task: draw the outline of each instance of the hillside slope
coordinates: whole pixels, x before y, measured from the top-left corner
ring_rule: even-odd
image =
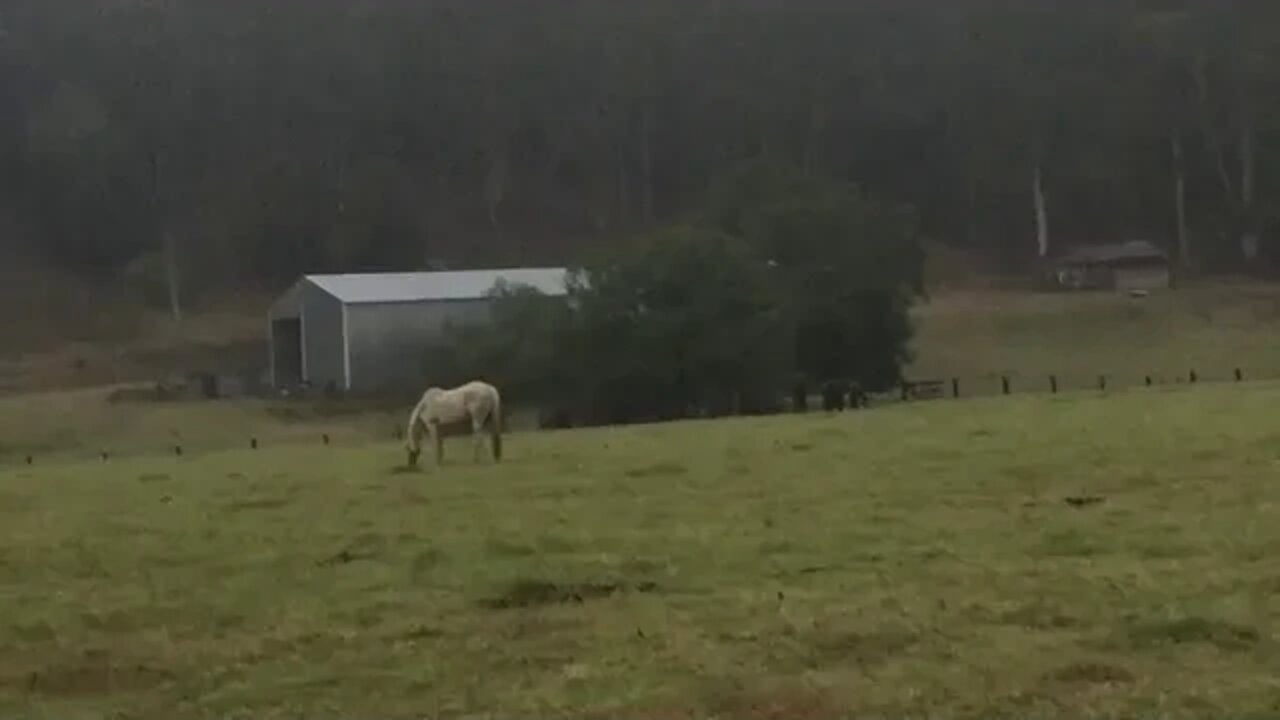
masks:
[[[1251,378],[1280,378],[1280,286],[1252,283],[1212,283],[1136,298],[1106,292],[1050,294],[1004,291],[951,291],[917,308],[917,357],[910,370],[912,376],[960,378],[987,388],[1003,373],[1020,380],[1020,385],[1047,386],[1047,375],[1058,375],[1064,386],[1092,387],[1100,373],[1126,386],[1141,383],[1147,375],[1168,382],[1187,378],[1192,369],[1206,379],[1230,378],[1237,367]]]

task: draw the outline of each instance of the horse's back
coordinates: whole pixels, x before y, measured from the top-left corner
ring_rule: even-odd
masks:
[[[467,405],[486,409],[490,409],[498,404],[500,397],[498,390],[492,384],[479,380],[469,382],[454,389],[464,400]]]
[[[481,380],[474,380],[449,389],[432,386],[425,391],[420,402],[430,415],[441,422],[457,422],[469,415],[491,413],[500,405],[500,395],[497,389],[491,384]]]
[[[456,388],[460,391],[469,396],[474,395],[481,395],[498,396],[497,388],[491,384],[481,380],[474,380]]]

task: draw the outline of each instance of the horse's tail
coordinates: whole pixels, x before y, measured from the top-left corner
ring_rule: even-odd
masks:
[[[493,405],[489,422],[489,427],[494,457],[495,460],[501,460],[502,452],[502,443],[503,421],[502,404],[500,395],[496,389],[493,392]]]
[[[423,410],[424,403],[420,400],[415,406],[410,415],[406,432],[406,448],[411,452],[419,451],[420,439],[419,434],[415,431]]]

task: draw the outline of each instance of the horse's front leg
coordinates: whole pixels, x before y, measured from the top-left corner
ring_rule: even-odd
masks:
[[[482,447],[484,443],[483,430],[484,424],[473,419],[472,424],[473,461],[477,463],[481,462],[482,457]]]
[[[443,437],[437,422],[432,422],[429,427],[432,441],[435,449],[436,462],[437,468],[443,464]]]

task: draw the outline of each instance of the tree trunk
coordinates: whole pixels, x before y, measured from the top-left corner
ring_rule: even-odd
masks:
[[[1209,91],[1206,67],[1207,60],[1201,53],[1193,63],[1192,70],[1202,128],[1219,177],[1229,201],[1234,201],[1235,191],[1227,168],[1221,140],[1213,122],[1209,101]]]
[[[631,193],[630,182],[626,159],[626,155],[623,138],[619,138],[615,144],[616,199],[617,205],[616,220],[620,226],[626,227],[630,219],[631,211]]]
[[[171,315],[175,322],[181,322],[183,318],[180,287],[179,256],[176,237],[172,230],[164,225],[170,221],[165,216],[165,203],[162,197],[161,158],[159,151],[153,150],[149,156],[151,175],[151,191],[152,217],[161,229],[161,250]]]
[[[175,234],[170,230],[166,230],[163,235],[163,257],[170,309],[174,322],[181,322],[183,318],[180,283],[179,256]]]
[[[1189,269],[1193,264],[1186,213],[1186,183],[1183,145],[1180,133],[1176,129],[1171,135],[1171,152],[1173,160],[1176,226],[1179,262],[1184,269]]]
[[[1050,239],[1045,198],[1043,189],[1041,164],[1037,161],[1033,176],[1033,189],[1037,246],[1039,257],[1044,257],[1048,255]]]
[[[489,167],[486,177],[484,194],[487,213],[492,227],[496,230],[500,230],[501,226],[498,215],[498,210],[505,196],[506,190],[508,170],[508,161],[505,138],[500,138],[491,145]]]
[[[970,250],[976,249],[979,238],[978,197],[978,180],[975,171],[971,168],[967,171],[966,192],[966,239]]]
[[[810,121],[803,156],[803,168],[806,173],[814,174],[818,171],[822,150],[823,138],[827,125],[827,110],[824,102],[819,99],[814,99],[811,104],[810,111]]]
[[[980,177],[978,152],[971,138],[970,132],[975,126],[971,103],[967,97],[954,113],[948,113],[946,129],[947,127],[948,144],[953,147],[965,147],[962,161],[964,178],[964,193],[963,198],[965,218],[965,237],[968,247],[971,251],[977,248],[980,230],[979,211]]]
[[[1256,167],[1254,150],[1255,144],[1255,135],[1250,121],[1247,117],[1240,133],[1239,149],[1241,169],[1241,189],[1240,193],[1242,230],[1240,239],[1242,258],[1250,264],[1257,259],[1258,249],[1258,233],[1255,214]]]
[[[648,99],[642,111],[641,144],[641,209],[643,221],[648,225],[654,221],[654,188],[653,165],[653,137],[655,121],[654,99]]]

